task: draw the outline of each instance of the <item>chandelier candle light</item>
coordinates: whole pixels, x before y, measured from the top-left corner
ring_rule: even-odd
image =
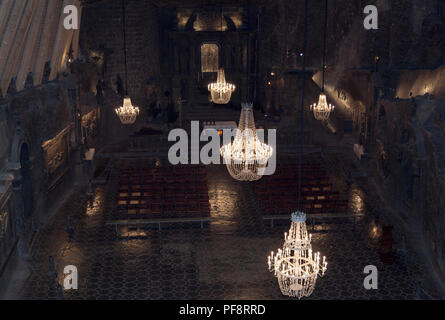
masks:
[[[125,97],[124,99],[123,106],[119,107],[115,109],[116,113],[119,117],[122,124],[127,125],[131,125],[135,123],[138,115],[139,115],[140,109],[137,107],[133,106],[130,98],[129,97]]]
[[[310,107],[312,112],[314,112],[314,116],[317,120],[322,121],[326,121],[329,119],[331,112],[333,112],[335,108],[336,107],[332,105],[327,103],[327,98],[325,94],[321,92],[318,103],[319,104],[315,103]]]
[[[234,84],[228,83],[226,82],[224,69],[222,68],[218,70],[217,82],[211,83],[208,86],[208,90],[210,91],[213,103],[218,104],[228,104],[230,101],[232,93],[235,91],[236,87]]]
[[[277,278],[282,294],[286,296],[295,297],[299,299],[310,296],[314,291],[318,275],[322,277],[327,269],[327,264],[325,256],[321,261],[319,252],[315,253],[312,251],[311,236],[307,231],[306,222],[306,214],[300,212],[292,213],[292,222],[289,234],[285,233],[283,249],[278,249],[277,253],[272,252],[268,259],[269,270],[274,273]]]
[[[336,106],[327,103],[327,98],[324,92],[325,90],[325,82],[326,60],[326,38],[327,34],[328,14],[328,0],[326,0],[325,7],[325,19],[324,42],[323,56],[322,77],[322,92],[319,98],[318,104],[316,103],[310,106],[311,111],[313,111],[315,119],[322,121],[326,121],[329,119],[331,112],[333,112]]]
[[[273,153],[273,148],[262,142],[258,139],[253,114],[253,103],[243,103],[238,130],[237,131],[233,143],[225,145],[221,149],[221,154],[227,166],[230,175],[235,179],[241,181],[256,181],[261,179],[268,162]]]

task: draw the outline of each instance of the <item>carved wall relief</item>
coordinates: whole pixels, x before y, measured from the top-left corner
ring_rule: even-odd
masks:
[[[196,20],[194,24],[194,31],[217,31],[221,30],[221,24],[222,18],[220,9],[215,7],[204,8],[201,12],[199,12]],[[223,25],[223,31],[224,29],[225,22]]]
[[[7,230],[8,232],[8,227],[9,215],[8,211],[4,210],[2,211],[0,211],[0,241],[2,241],[6,236]]]
[[[44,151],[44,155],[46,167],[46,172],[48,180],[48,189],[51,189],[69,170],[69,155],[70,151],[69,146],[69,135],[71,126],[66,128],[54,138],[42,144],[42,147]]]
[[[364,132],[364,128],[366,124],[366,109],[365,105],[360,102],[353,104],[352,109],[352,116],[354,127],[356,131],[361,133]]]
[[[0,204],[0,270],[5,263],[7,257],[11,251],[14,246],[16,233],[15,232],[12,224],[11,209],[11,200],[7,200]],[[4,200],[5,199],[0,199],[0,202]]]
[[[88,148],[90,148],[94,147],[94,138],[98,136],[98,109],[95,109],[90,112],[82,117],[82,138],[84,145],[85,143]]]
[[[225,6],[222,8],[219,6],[210,5],[206,6],[193,8],[187,7],[178,7],[177,9],[175,22],[171,28],[176,27],[180,30],[195,31],[220,31],[222,26],[222,31],[234,31],[248,26],[244,25],[246,12],[244,7],[236,6]]]
[[[209,73],[218,72],[219,64],[219,49],[218,45],[210,43],[206,43],[201,45],[201,71],[204,73],[208,72]]]
[[[64,155],[65,153],[61,151],[54,154],[54,155],[50,160],[49,158],[48,164],[49,172],[52,173],[64,162]]]

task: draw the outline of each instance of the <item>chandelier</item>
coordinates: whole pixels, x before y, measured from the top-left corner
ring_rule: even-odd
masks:
[[[232,93],[235,91],[236,87],[234,84],[228,83],[226,82],[224,69],[222,68],[218,70],[217,82],[211,83],[208,85],[208,89],[211,93],[212,102],[216,104],[228,104],[230,101]]]
[[[126,4],[125,0],[122,0],[122,14],[123,28],[124,50],[124,55],[125,77],[125,94],[122,106],[116,108],[115,111],[118,116],[119,116],[120,120],[123,125],[131,125],[135,123],[140,111],[138,107],[132,105],[131,99],[128,95],[128,70],[127,55],[126,20]]]
[[[326,94],[322,93],[319,98],[318,104],[314,103],[310,108],[314,112],[314,116],[317,120],[322,121],[326,121],[329,119],[331,112],[333,112],[335,108],[336,107],[332,105],[327,103],[327,99]]]
[[[313,253],[311,243],[311,235],[308,235],[306,224],[306,214],[300,212],[292,213],[292,222],[289,234],[285,233],[285,241],[282,249],[278,249],[277,253],[272,252],[268,259],[269,270],[274,273],[277,278],[282,294],[291,297],[299,298],[308,297],[314,292],[316,281],[318,276],[322,277],[327,269],[327,263],[325,257],[320,262],[320,252]]]
[[[123,102],[123,106],[119,107],[115,109],[116,113],[119,117],[122,124],[127,125],[131,125],[135,123],[140,111],[138,107],[132,105],[131,99],[129,97],[125,97]]]
[[[314,104],[310,107],[314,114],[315,119],[322,121],[326,121],[329,119],[331,112],[333,112],[335,108],[333,105],[327,103],[327,98],[324,92],[325,88],[326,59],[327,51],[327,40],[328,14],[328,0],[325,0],[325,10],[324,33],[323,61],[322,70],[322,92],[319,98],[318,104]]]
[[[268,162],[273,153],[273,148],[262,142],[258,139],[255,125],[252,107],[253,107],[253,103],[243,103],[242,108],[239,125],[233,143],[225,145],[221,149],[221,154],[227,166],[229,173],[234,179],[242,181],[256,181],[261,179]]]

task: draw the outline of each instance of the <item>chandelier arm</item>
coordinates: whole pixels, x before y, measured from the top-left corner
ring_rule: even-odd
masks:
[[[304,139],[303,134],[304,136],[304,106],[305,90],[305,86],[306,78],[305,80],[306,68],[306,60],[307,46],[308,12],[308,0],[305,0],[304,7],[304,34],[303,55],[302,78],[302,87],[301,110],[301,117],[300,122],[301,120],[300,127],[301,130],[300,135],[300,149],[298,169],[298,191],[297,210],[300,211],[301,209],[301,198],[302,190],[301,192],[302,179],[301,175],[302,175],[303,148]]]

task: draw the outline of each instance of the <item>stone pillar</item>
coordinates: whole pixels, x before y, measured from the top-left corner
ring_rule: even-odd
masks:
[[[26,223],[24,215],[24,205],[22,189],[22,177],[20,171],[20,165],[18,164],[14,171],[14,179],[12,183],[13,192],[12,196],[13,206],[13,211],[14,215],[16,232],[18,239],[18,252],[21,259],[26,259],[28,256],[29,250],[27,238],[26,233]]]

